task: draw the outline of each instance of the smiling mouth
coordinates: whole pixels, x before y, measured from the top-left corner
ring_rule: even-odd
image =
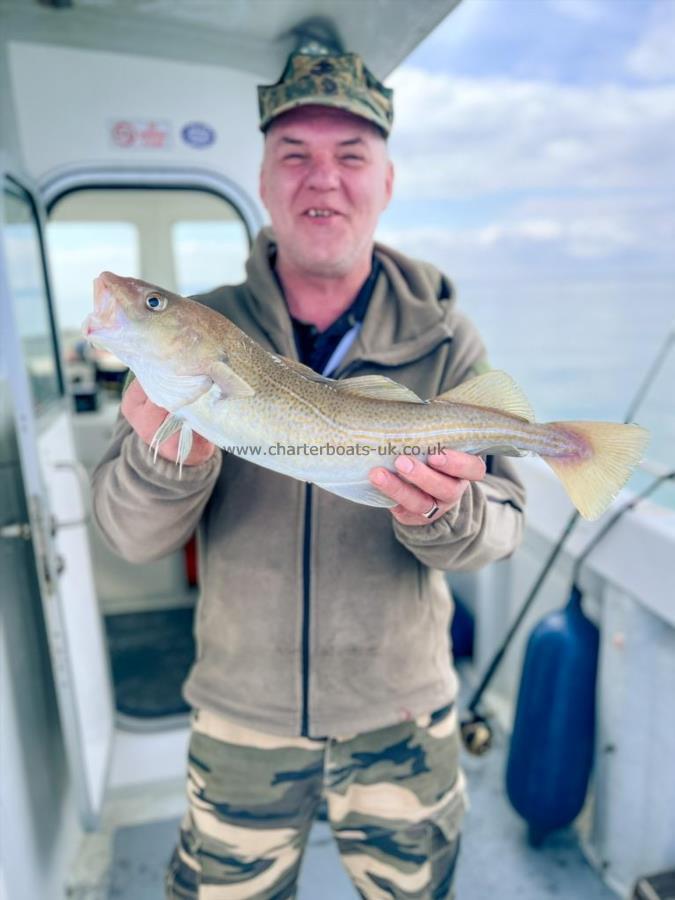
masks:
[[[306,210],[304,215],[314,219],[323,219],[335,217],[340,215],[342,215],[335,210],[328,208],[320,208],[314,207]]]

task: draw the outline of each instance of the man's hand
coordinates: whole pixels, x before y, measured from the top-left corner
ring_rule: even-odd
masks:
[[[134,379],[124,393],[120,410],[132,427],[145,443],[149,445],[155,433],[168,414],[167,410],[158,406],[149,400],[138,380]],[[194,432],[192,449],[182,465],[189,466],[198,465],[208,460],[213,454],[216,446]],[[175,463],[178,450],[179,431],[159,445],[158,456]]]
[[[399,503],[389,510],[397,521],[405,525],[427,525],[437,520],[459,502],[470,481],[481,481],[486,473],[485,463],[480,457],[452,450],[445,450],[438,454],[433,454],[428,457],[426,464],[411,456],[399,455],[395,462],[398,475],[382,467],[375,468],[369,473],[370,482],[383,493]],[[423,515],[434,507],[435,503],[439,508],[430,519]]]

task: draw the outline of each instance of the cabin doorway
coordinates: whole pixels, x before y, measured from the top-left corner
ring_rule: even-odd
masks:
[[[81,323],[92,306],[92,280],[102,269],[141,278],[183,295],[194,295],[224,283],[242,281],[250,244],[250,226],[232,195],[194,184],[140,183],[138,178],[107,180],[102,173],[97,179],[63,186],[48,199],[47,239],[52,276],[55,311],[67,391],[70,398],[77,457],[89,476],[105,451],[113,431],[127,370],[112,354],[91,348],[81,336]],[[194,536],[183,549],[162,560],[146,564],[129,564],[113,554],[92,522],[89,526],[96,591],[103,620],[113,682],[116,719],[120,726],[136,731],[171,728],[187,717],[189,709],[180,692],[194,658],[193,617],[198,591],[198,563]]]

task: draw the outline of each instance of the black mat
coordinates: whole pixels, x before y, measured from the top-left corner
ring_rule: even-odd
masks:
[[[105,621],[113,676],[116,707],[120,713],[145,719],[187,713],[189,708],[181,697],[181,687],[196,654],[192,630],[194,609],[190,606],[150,612],[106,616]]]

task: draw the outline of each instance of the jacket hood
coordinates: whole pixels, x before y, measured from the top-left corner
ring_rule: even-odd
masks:
[[[455,293],[451,282],[432,265],[416,260],[377,242],[374,251],[382,265],[361,332],[340,368],[345,369],[354,358],[391,366],[399,365],[424,355],[452,336],[451,320],[455,305]],[[272,229],[266,226],[259,232],[246,265],[250,293],[248,297],[253,312],[274,345],[284,346],[292,332],[290,316],[273,265],[276,246]]]

